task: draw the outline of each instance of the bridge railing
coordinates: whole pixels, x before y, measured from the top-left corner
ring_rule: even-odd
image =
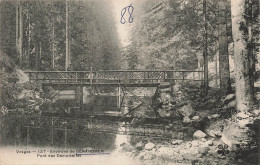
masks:
[[[153,83],[163,81],[185,80],[196,81],[203,81],[203,71],[175,70],[109,70],[107,71],[101,70],[97,71],[28,71],[29,76],[30,80],[35,80],[51,82],[79,83],[149,83]]]

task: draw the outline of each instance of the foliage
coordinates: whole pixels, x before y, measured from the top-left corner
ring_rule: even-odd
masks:
[[[1,43],[4,43],[2,50],[18,64],[18,54],[16,48],[16,6],[23,6],[23,43],[22,68],[33,70],[64,70],[65,62],[65,41],[66,9],[65,1],[22,1],[19,3],[15,1],[1,2],[2,9],[0,13],[5,21],[5,23],[1,22]],[[69,1],[69,33],[71,61],[74,67],[79,66],[80,62],[84,62],[88,70],[92,64],[94,69],[113,69],[118,68],[118,61],[113,59],[119,59],[119,50],[116,30],[114,22],[110,8],[110,3],[104,0],[100,1],[88,0],[86,1]],[[52,67],[53,52],[54,53],[55,63],[55,68]],[[54,37],[53,34],[53,28],[54,30]]]
[[[132,35],[131,44],[126,52],[135,52],[137,55],[131,57],[134,58],[138,57],[139,68],[172,69],[196,69],[197,67],[198,61],[202,61],[203,39],[204,32],[203,28],[204,20],[203,22],[202,0],[197,1],[191,0],[182,1],[178,0],[168,0],[163,2],[153,1],[148,1],[136,2],[135,6],[137,6],[135,11],[136,13],[135,25],[132,31]],[[215,0],[208,0],[207,5],[208,45],[208,53],[211,60],[217,52],[216,45],[218,41],[217,1]],[[231,21],[229,20],[228,24],[230,29]],[[141,15],[141,17],[137,17],[137,15]],[[229,32],[230,37],[231,39],[231,33]],[[134,61],[133,59],[129,61]]]

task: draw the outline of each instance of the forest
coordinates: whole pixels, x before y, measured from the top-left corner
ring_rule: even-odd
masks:
[[[134,9],[131,14],[132,22],[127,21],[131,10],[126,11],[126,15],[116,15],[121,11],[114,11],[125,7],[120,0],[45,0],[0,0],[0,105],[1,145],[28,144],[28,136],[25,129],[21,127],[24,119],[29,116],[39,116],[46,112],[55,111],[55,88],[48,90],[54,92],[53,98],[51,94],[42,96],[45,91],[40,81],[29,81],[28,72],[49,72],[66,74],[78,71],[80,81],[93,82],[79,73],[106,72],[109,78],[115,70],[115,77],[120,77],[121,72],[131,72],[140,71],[141,73],[162,71],[166,75],[171,72],[182,72],[183,76],[181,81],[175,81],[173,77],[167,77],[174,80],[167,82],[159,82],[155,90],[146,89],[135,87],[127,91],[117,90],[128,96],[132,95],[135,100],[128,100],[129,110],[134,109],[130,116],[132,120],[130,124],[134,128],[147,124],[148,119],[157,122],[162,121],[164,128],[171,130],[175,129],[174,121],[178,121],[187,134],[183,133],[181,139],[173,139],[167,143],[159,140],[131,137],[130,143],[120,145],[119,152],[130,154],[132,158],[140,159],[144,163],[150,163],[161,164],[165,161],[171,163],[173,158],[177,160],[214,164],[217,160],[224,164],[247,164],[251,165],[259,163],[260,115],[260,13],[260,7],[259,0],[131,0],[123,3],[129,3]],[[72,138],[67,145],[87,145],[91,139],[101,140],[100,146],[112,147],[116,137],[105,134],[105,138],[113,142],[106,144],[102,136],[79,133],[79,140],[75,138],[76,133],[70,132]],[[49,138],[37,141],[39,134],[49,137],[49,132],[42,130],[33,134],[31,140],[36,145],[42,145],[49,142]],[[217,154],[219,143],[228,145],[230,154]],[[57,110],[66,115],[71,115],[68,102]],[[60,146],[67,140],[57,141],[66,133],[57,133],[53,144]],[[74,94],[77,95],[78,90],[85,90],[81,84],[75,88]],[[110,103],[118,104],[118,98],[113,98]],[[103,93],[113,93],[109,86]],[[75,102],[84,103],[76,95]],[[122,24],[119,19],[125,17],[126,23]],[[125,76],[124,82],[130,82],[129,77]],[[25,118],[21,119],[15,119],[20,115]],[[150,101],[145,100],[145,96],[150,97]],[[166,150],[159,153],[160,148]],[[159,163],[151,162],[156,159]],[[187,79],[197,81],[183,81]],[[90,90],[89,95],[95,93]],[[138,99],[144,104],[139,104]],[[101,98],[98,102],[104,102]],[[92,145],[96,144],[91,140]],[[75,78],[71,76],[69,80]]]

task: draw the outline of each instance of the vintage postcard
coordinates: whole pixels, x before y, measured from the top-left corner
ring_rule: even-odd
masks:
[[[260,63],[260,34],[260,9],[259,0],[0,0],[0,165],[165,165],[255,165],[260,164]]]

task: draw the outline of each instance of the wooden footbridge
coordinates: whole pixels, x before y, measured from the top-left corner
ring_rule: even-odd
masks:
[[[101,70],[97,71],[28,71],[29,76],[30,80],[34,80],[39,81],[46,84],[59,84],[92,85],[104,85],[115,86],[122,85],[132,87],[148,87],[152,86],[156,87],[162,82],[187,81],[204,81],[203,76],[203,71],[173,70]]]
[[[133,97],[141,102],[141,104],[145,102],[140,96],[138,96],[132,91],[128,88],[135,87],[135,88],[142,87],[157,87],[161,84],[173,84],[177,81],[197,81],[203,83],[204,81],[203,75],[203,71],[174,70],[103,70],[95,71],[92,70],[88,71],[31,71],[25,72],[28,74],[31,81],[37,81],[43,84],[43,91],[46,86],[54,88],[53,92],[47,91],[49,99],[53,99],[57,95],[58,95],[64,90],[73,90],[72,92],[75,96],[71,97],[78,102],[76,106],[82,111],[80,112],[86,111],[87,107],[92,111],[87,113],[95,113],[98,109],[93,100],[102,100],[101,96],[102,91],[98,92],[97,88],[117,88],[117,94],[114,95],[116,98],[112,101],[107,100],[106,102],[117,102],[117,105],[113,107],[116,111],[121,112],[126,115],[121,109],[126,95],[132,95]],[[86,99],[90,100],[88,106],[83,106],[84,102],[83,97],[87,95],[91,95]],[[87,90],[85,89],[88,88],[87,94],[83,92]],[[103,107],[107,108],[107,105],[103,105]],[[135,109],[141,105],[137,105]],[[95,110],[92,109],[96,106]]]
[[[68,117],[64,118],[58,115],[45,116],[34,118],[28,118],[27,122],[25,122],[23,126],[27,128],[27,144],[29,144],[30,128],[42,128],[51,129],[52,134],[51,135],[53,140],[53,130],[65,130],[65,144],[66,142],[68,130],[80,130],[88,132],[113,133],[118,134],[149,136],[167,138],[172,138],[175,134],[176,129],[167,129],[162,125],[158,124],[144,125],[134,128],[129,120],[132,116],[130,114],[137,110],[145,102],[143,98],[133,92],[129,88],[133,87],[137,88],[142,87],[157,87],[162,84],[173,84],[177,81],[197,81],[202,83],[204,82],[203,71],[193,71],[161,70],[100,70],[98,71],[30,71],[26,72],[29,76],[30,81],[36,81],[42,83],[43,87],[50,87],[54,88],[59,92],[55,93],[55,92],[48,94],[51,99],[63,90],[74,90],[75,97],[73,97],[78,103],[78,109],[81,117],[79,118]],[[116,117],[112,113],[108,113],[104,110],[101,119],[96,116],[98,116],[96,112],[98,107],[93,100],[97,100],[100,101],[100,93],[96,89],[102,87],[108,87],[117,88],[117,94],[115,95],[117,104],[114,108],[117,113]],[[126,111],[121,109],[126,95],[127,93],[139,101],[140,104],[130,110]],[[88,106],[84,106],[83,94],[84,92],[83,88],[87,88],[91,90],[87,93],[91,96],[87,99],[91,100]],[[116,118],[106,120],[113,115]],[[85,107],[91,107],[89,109]]]

